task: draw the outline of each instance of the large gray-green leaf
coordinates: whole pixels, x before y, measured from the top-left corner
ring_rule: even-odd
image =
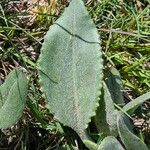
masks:
[[[133,100],[127,104],[123,107],[123,110],[129,113],[130,114],[132,114],[141,104],[147,100],[150,100],[150,92],[147,93],[142,95]]]
[[[112,136],[109,136],[105,138],[102,142],[98,148],[98,150],[124,150],[124,149],[117,139],[116,138]]]
[[[4,83],[0,87],[0,128],[5,128],[9,127],[17,122],[20,117],[21,117],[25,104],[27,94],[27,90],[28,86],[27,80],[24,74],[21,70],[17,68],[18,69],[14,69],[7,77]]]
[[[122,93],[123,87],[120,74],[118,70],[116,68],[112,67],[107,76],[108,77],[106,81],[107,84],[110,92],[111,94],[112,100],[117,104],[124,105],[124,101]]]
[[[104,135],[102,136],[107,136],[111,135],[116,136],[118,135],[117,128],[117,110],[115,110],[113,100],[112,101],[111,96],[108,88],[106,84],[104,83],[103,82],[103,87],[102,92],[99,103],[99,106],[96,112],[95,121],[98,131],[102,134]]]
[[[50,110],[59,121],[68,126],[73,128],[79,135],[83,137],[84,130],[86,129],[91,117],[95,114],[95,110],[98,105],[98,97],[100,94],[102,75],[102,60],[101,56],[99,36],[95,27],[87,12],[82,0],[72,0],[69,6],[65,11],[61,17],[57,20],[55,24],[51,26],[46,36],[45,37],[39,61],[39,70],[41,89],[45,95],[48,101],[48,106]]]
[[[126,116],[123,114],[119,115],[118,116],[118,122],[117,120],[119,134],[121,138],[122,142],[123,142],[127,150],[148,150],[146,146],[143,142],[144,141],[142,141],[130,131],[127,124],[128,120],[127,116]]]

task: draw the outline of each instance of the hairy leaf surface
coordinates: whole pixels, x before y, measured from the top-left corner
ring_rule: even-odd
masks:
[[[103,82],[103,87],[101,96],[100,97],[99,106],[96,112],[95,121],[98,131],[105,136],[107,136],[111,135],[116,136],[118,135],[117,128],[117,112],[114,107],[114,104],[112,99],[108,88],[106,84],[104,83]]]
[[[144,142],[141,140],[136,136],[129,130],[127,122],[128,122],[127,118],[128,120],[127,116],[126,116],[123,114],[120,115],[118,115],[118,128],[119,134],[121,138],[121,139],[125,146],[127,150],[148,150]]]
[[[112,136],[109,136],[105,138],[102,142],[98,148],[98,150],[124,150],[124,149],[117,139],[116,138]]]
[[[112,99],[116,104],[120,104],[123,105],[124,103],[123,94],[122,96],[122,91],[123,87],[120,74],[118,70],[116,68],[112,67],[110,71],[107,76],[108,76],[108,79],[106,81],[107,84],[110,92],[111,94]]]
[[[26,97],[27,95],[27,91],[28,85],[27,80],[24,74],[21,70],[17,68],[18,69],[14,69],[7,77],[4,83],[0,87],[0,128],[5,128],[9,127],[17,122],[20,117],[21,117],[23,110],[25,106]]]
[[[48,101],[48,106],[50,110],[59,121],[68,126],[73,128],[80,136],[83,136],[83,131],[86,129],[91,117],[95,114],[95,110],[98,104],[98,97],[100,93],[102,74],[102,61],[99,42],[99,36],[95,27],[87,12],[82,0],[72,0],[69,6],[65,11],[61,17],[57,20],[55,24],[51,26],[46,36],[45,37],[39,62],[39,69],[41,88],[46,97]]]

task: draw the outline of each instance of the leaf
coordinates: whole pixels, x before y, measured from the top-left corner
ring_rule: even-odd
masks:
[[[27,80],[24,73],[19,69],[18,68],[11,71],[11,72],[7,77],[4,83],[0,87],[0,124],[0,128],[7,128],[11,126],[16,123],[21,116],[24,108],[25,107],[25,103],[27,94],[28,85]]]
[[[130,114],[131,114],[144,102],[148,100],[150,100],[150,92],[149,92],[145,94],[143,94],[143,95],[138,97],[127,104],[123,107],[123,110],[129,113]]]
[[[54,114],[55,118],[65,125],[70,127],[76,131],[79,135],[83,137],[84,131],[87,127],[91,117],[95,115],[95,111],[98,104],[98,98],[100,94],[101,85],[102,77],[102,61],[100,48],[99,41],[99,36],[95,27],[87,12],[82,0],[72,0],[69,6],[65,11],[63,15],[57,20],[55,24],[51,26],[48,32],[45,37],[39,61],[39,74],[41,89],[46,97],[48,101],[48,106],[50,111]]]
[[[90,150],[97,150],[98,149],[98,145],[92,141],[90,140],[85,140],[83,141],[86,147]]]
[[[122,92],[123,87],[120,74],[118,70],[116,68],[112,67],[108,74],[108,79],[106,81],[107,84],[110,92],[111,94],[112,100],[117,104],[124,105],[124,101],[123,97]]]
[[[99,106],[96,112],[95,120],[96,126],[99,132],[105,136],[107,136],[111,135],[116,136],[118,135],[117,128],[117,111],[115,110],[113,101],[112,101],[110,93],[108,88],[106,84],[104,82],[103,84],[102,95],[101,95],[99,103]]]
[[[54,149],[56,150],[78,150],[78,148],[70,145],[64,145],[64,146]]]
[[[124,149],[117,139],[116,138],[112,136],[109,136],[107,137],[103,140],[98,148],[98,150],[124,150]]]
[[[119,134],[121,138],[121,139],[125,146],[127,150],[148,150],[146,146],[143,142],[142,140],[141,140],[130,131],[128,127],[126,122],[128,121],[125,121],[129,118],[123,114],[122,114],[118,116],[118,122],[117,120]]]

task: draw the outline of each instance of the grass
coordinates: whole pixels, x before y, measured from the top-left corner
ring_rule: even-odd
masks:
[[[67,0],[62,0],[56,3],[52,0],[49,4],[46,2],[41,4],[34,0],[33,4],[20,1],[1,0],[0,3],[0,81],[2,82],[11,69],[17,66],[23,66],[28,73],[30,78],[30,86],[27,107],[21,121],[16,125],[10,129],[0,132],[0,147],[5,148],[10,147],[10,149],[32,149],[32,145],[36,145],[36,149],[51,149],[67,141],[63,138],[63,131],[59,125],[54,122],[52,116],[48,115],[47,109],[45,107],[45,101],[42,97],[39,88],[37,72],[36,66],[36,62],[40,53],[41,44],[43,41],[43,37],[50,26],[60,15],[68,4]],[[102,42],[102,47],[105,59],[105,66],[109,67],[113,65],[119,70],[124,84],[124,92],[130,97],[136,97],[148,91],[150,87],[150,8],[150,0],[144,0],[127,1],[119,0],[105,0],[101,1],[97,0],[89,0],[86,5],[90,14],[94,21],[99,32]],[[137,129],[137,134],[147,142],[150,135],[149,131],[141,127]],[[148,111],[140,110],[143,111],[137,114],[147,122],[150,120],[143,117],[148,115]],[[147,109],[150,109],[150,104],[146,102]]]

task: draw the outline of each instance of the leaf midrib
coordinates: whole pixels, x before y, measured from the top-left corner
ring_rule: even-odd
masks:
[[[72,41],[72,56],[73,64],[72,62],[73,76],[73,82],[74,98],[74,102],[75,110],[77,111],[75,111],[77,123],[77,126],[76,126],[79,131],[80,131],[79,126],[80,128],[81,122],[80,124],[81,120],[80,113],[79,100],[77,86],[77,75],[76,64],[75,59],[76,61],[75,45],[76,40],[75,39],[73,43]],[[72,34],[75,35],[76,31],[76,22],[75,9],[73,9],[73,25]],[[77,38],[75,36],[71,36],[73,37],[72,40]]]

